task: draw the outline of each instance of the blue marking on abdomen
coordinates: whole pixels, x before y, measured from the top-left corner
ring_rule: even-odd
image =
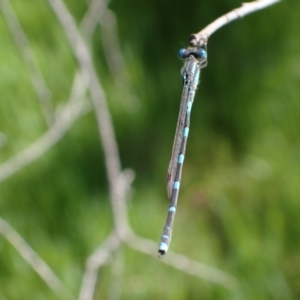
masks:
[[[168,245],[166,243],[162,242],[161,244],[160,242],[159,249],[159,250],[167,252],[168,248]]]
[[[179,189],[180,185],[180,183],[181,182],[177,181],[175,182],[174,183],[173,189],[174,188],[175,189]]]
[[[186,108],[187,113],[190,113],[191,112],[192,102],[191,101],[187,103],[187,110]]]
[[[175,212],[174,213],[176,212],[176,208],[173,206],[169,208],[170,213],[171,212]]]
[[[184,154],[180,154],[179,156],[178,163],[181,164],[183,163],[184,159]]]
[[[187,137],[189,132],[189,128],[187,127],[184,128],[184,132],[183,136],[186,137]]]

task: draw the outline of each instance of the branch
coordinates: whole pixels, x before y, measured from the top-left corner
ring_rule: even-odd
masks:
[[[89,5],[88,9],[83,18],[80,25],[80,28],[82,32],[83,36],[90,38],[94,32],[98,23],[99,23],[102,18],[106,13],[107,9],[107,5],[109,4],[110,0],[92,0],[91,4]]]
[[[98,271],[100,267],[107,263],[113,253],[120,245],[122,241],[118,237],[116,232],[113,232],[101,246],[96,250],[94,254],[89,257],[86,263],[85,273],[84,274],[80,291],[79,300],[92,300],[93,298],[97,281]]]
[[[130,83],[130,76],[126,69],[125,62],[121,49],[117,31],[117,19],[115,15],[107,6],[111,0],[93,0],[81,22],[80,27],[82,34],[86,39],[89,45],[93,33],[95,30],[98,23],[100,24],[102,44],[104,51],[105,58],[118,90],[122,96],[122,101],[121,103],[128,112],[136,112],[138,109],[140,104],[140,100],[133,90],[132,86]]]
[[[246,15],[259,10],[263,9],[282,0],[256,0],[256,1],[245,3],[243,3],[241,7],[233,10],[230,12],[220,17],[207,26],[202,30],[196,34],[192,34],[190,38],[190,42],[191,46],[201,46],[205,43],[207,43],[208,38],[216,31],[220,28],[229,23],[237,19],[242,18]]]
[[[69,102],[58,117],[51,128],[43,135],[36,141],[27,148],[19,153],[15,156],[9,159],[0,165],[0,183],[6,179],[23,168],[36,160],[40,157],[60,140],[72,125],[75,121],[80,116],[82,111],[83,102],[82,100],[86,91],[86,83],[80,74],[77,74],[74,81],[70,98]]]
[[[168,251],[168,255],[160,261],[174,268],[194,276],[211,281],[224,287],[227,289],[236,289],[238,285],[237,279],[229,274],[220,270],[198,262],[190,259],[185,256]],[[157,258],[157,244],[150,240],[142,238],[134,234],[130,234],[125,241],[130,247],[148,255],[152,256]]]
[[[111,262],[111,280],[108,293],[107,299],[110,300],[117,300],[121,299],[122,293],[122,289],[124,273],[124,257],[123,248],[119,246],[120,250],[119,248],[115,253],[113,258]]]
[[[126,211],[125,195],[120,193],[118,183],[122,175],[118,147],[114,132],[111,117],[107,105],[106,96],[98,78],[89,51],[76,26],[75,21],[63,2],[60,0],[48,0],[49,3],[64,29],[65,33],[69,40],[72,49],[78,61],[83,74],[88,79],[93,104],[95,109],[98,126],[98,130],[103,145],[106,168],[110,191],[111,201],[113,212],[115,228],[120,236],[124,236],[129,229]]]
[[[95,291],[97,279],[98,271],[103,265],[107,263],[114,251],[115,251],[121,246],[122,240],[119,235],[115,229],[110,235],[104,243],[103,245],[99,246],[97,250],[87,259],[85,271],[81,287],[79,299],[82,300],[92,300]],[[127,198],[128,194],[130,191],[130,186],[134,178],[134,173],[130,170],[124,170],[119,178],[118,184],[119,186],[119,191],[123,197]],[[128,233],[129,228],[126,232],[127,234],[122,236],[125,241],[128,235]],[[130,228],[130,235],[132,234]],[[125,210],[124,213],[128,213]],[[125,226],[128,224],[124,224]]]
[[[71,299],[70,300],[75,299],[65,287],[59,279],[53,272],[51,269],[38,255],[20,235],[4,220],[0,216],[0,232],[6,239],[19,253],[28,263],[36,272],[56,295],[63,300]]]
[[[8,0],[0,0],[0,6],[4,17],[16,44],[20,52],[24,62],[29,74],[30,79],[32,83],[34,89],[40,101],[41,106],[44,117],[48,126],[50,127],[54,120],[54,114],[51,99],[51,94],[43,77],[39,69],[33,52],[28,41],[27,37],[18,20]]]

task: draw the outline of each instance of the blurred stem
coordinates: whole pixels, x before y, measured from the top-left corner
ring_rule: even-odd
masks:
[[[49,287],[60,299],[65,300],[74,300],[75,298],[70,293],[51,269],[38,255],[20,235],[4,220],[0,216],[0,232],[7,240],[19,253],[37,273]]]
[[[265,8],[274,4],[282,0],[258,0],[246,3],[242,3],[242,7],[234,9],[228,13],[220,17],[207,26],[199,32],[191,35],[190,42],[191,46],[202,46],[203,43],[207,43],[208,38],[216,31],[225,25],[226,25],[235,20],[242,18],[246,15],[257,11]]]

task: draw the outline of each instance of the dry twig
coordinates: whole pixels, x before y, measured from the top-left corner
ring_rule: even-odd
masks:
[[[122,241],[118,237],[116,232],[113,232],[106,240],[88,259],[86,263],[86,267],[82,282],[80,291],[79,300],[92,300],[93,298],[96,286],[98,274],[98,271],[100,267],[107,263],[110,258],[112,254],[120,245]]]
[[[202,43],[207,43],[208,38],[216,31],[225,25],[237,19],[242,18],[246,15],[265,8],[274,4],[282,0],[258,0],[246,3],[243,3],[241,7],[233,10],[226,14],[220,17],[207,26],[199,32],[191,35],[190,40],[190,44],[193,46],[198,46],[198,45],[202,46]]]
[[[81,36],[71,15],[64,4],[61,0],[48,0],[48,1],[63,27],[75,55],[79,63],[81,70],[89,84],[91,96],[95,111],[98,125],[98,129],[104,151],[105,160],[107,175],[109,183],[110,193],[115,225],[115,227],[120,237],[125,236],[129,228],[126,212],[124,194],[120,193],[120,188],[118,184],[122,176],[118,147],[114,132],[111,117],[107,105],[106,96],[98,78],[92,62],[91,56],[85,43]]]
[[[134,92],[131,86],[129,73],[128,73],[122,53],[118,36],[117,19],[113,11],[107,8],[110,0],[92,0],[92,1],[80,25],[80,30],[88,45],[91,43],[91,38],[98,24],[100,24],[102,44],[107,64],[112,75],[116,86],[122,96],[122,101],[121,103],[128,112],[135,112],[139,109],[140,100]]]
[[[70,98],[69,102],[57,118],[51,128],[36,141],[24,150],[20,152],[0,165],[0,183],[34,161],[41,157],[47,151],[59,141],[69,129],[72,125],[80,116],[82,112],[83,102],[83,98],[86,91],[86,84],[81,75],[77,74],[74,81]]]
[[[183,255],[177,254],[171,251],[168,251],[168,254],[161,262],[186,273],[215,283],[224,287],[228,289],[234,289],[238,287],[238,282],[236,278],[229,274],[218,269],[198,262],[190,259]],[[155,257],[157,257],[157,244],[152,241],[138,236],[132,233],[125,241],[130,247],[148,255]]]
[[[0,216],[0,232],[6,239],[19,253],[37,273],[49,287],[60,299],[65,300],[73,300],[75,299],[65,287],[59,279],[54,273],[51,269],[18,233],[4,220]]]

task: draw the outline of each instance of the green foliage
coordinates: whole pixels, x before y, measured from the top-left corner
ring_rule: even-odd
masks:
[[[201,81],[193,107],[191,128],[171,249],[196,260],[228,272],[239,280],[240,285],[237,290],[229,291],[217,285],[175,270],[159,261],[123,246],[124,272],[121,284],[121,299],[299,299],[300,238],[300,166],[299,120],[300,68],[299,62],[300,42],[298,35],[298,2],[292,10],[286,0],[279,4],[229,24],[211,37],[208,46],[209,66],[201,71]],[[198,31],[220,15],[241,4],[236,1],[191,1],[188,5],[180,1],[140,1],[130,0],[125,3],[121,1],[112,1],[111,6],[117,17],[120,42],[131,84],[139,99],[128,109],[130,98],[117,83],[105,60],[100,29],[93,36],[94,62],[107,95],[118,140],[123,167],[133,169],[136,173],[133,198],[129,204],[130,222],[135,232],[144,237],[158,241],[163,228],[168,204],[164,184],[178,113],[181,88],[180,70],[182,63],[176,57],[176,51],[188,42],[189,33]],[[57,274],[74,295],[78,294],[86,258],[105,240],[113,226],[103,154],[94,114],[88,113],[75,123],[65,137],[41,158],[0,184],[0,216],[10,223]],[[31,84],[26,67],[3,18],[0,18],[1,45],[0,50],[0,132],[6,135],[7,141],[0,149],[0,164],[38,139],[47,129],[37,96]],[[77,63],[60,25],[46,1],[11,1],[20,22],[27,35],[41,71],[51,92],[56,110],[68,100]],[[0,235],[0,299],[58,299],[8,242]],[[113,280],[112,263],[101,269],[96,299],[109,299]],[[87,8],[84,1],[65,1],[78,25]]]

